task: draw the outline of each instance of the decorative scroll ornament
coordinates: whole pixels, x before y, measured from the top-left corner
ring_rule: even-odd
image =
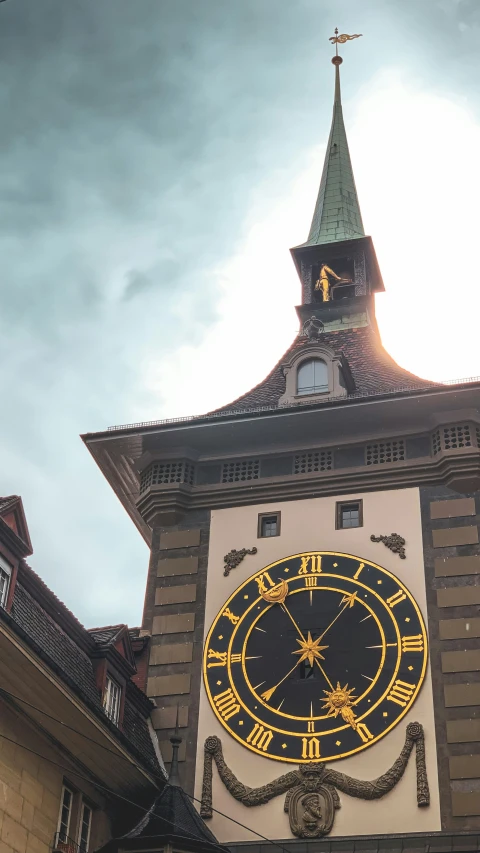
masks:
[[[231,795],[245,806],[250,807],[261,805],[282,794],[287,794],[284,809],[288,813],[292,835],[303,838],[318,837],[329,833],[332,828],[336,809],[340,808],[339,791],[350,796],[366,800],[379,799],[391,791],[403,776],[414,745],[416,745],[417,804],[421,808],[431,804],[425,760],[424,732],[421,723],[413,722],[407,725],[405,743],[398,758],[385,774],[372,781],[358,780],[330,768],[323,763],[313,762],[303,765],[259,788],[250,788],[239,781],[225,762],[220,738],[213,736],[207,737],[204,746],[204,771],[200,815],[205,819],[212,818],[212,762],[215,761],[220,778]]]
[[[224,557],[224,576],[228,576],[231,570],[237,567],[242,561],[247,554],[253,555],[257,553],[257,548],[255,547],[251,549],[243,549],[239,550],[233,549],[227,554]]]
[[[377,537],[373,535],[369,538],[374,542],[383,542],[386,547],[387,547],[395,553],[398,553],[401,559],[405,559],[406,557],[405,548],[406,540],[397,533],[393,533],[388,536],[381,535]]]

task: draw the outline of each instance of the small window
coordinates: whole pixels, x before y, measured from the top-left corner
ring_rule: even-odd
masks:
[[[0,555],[0,606],[4,608],[6,605],[12,570],[12,566],[2,557]]]
[[[360,501],[336,503],[336,529],[342,529],[357,528],[363,526],[363,505],[361,499]]]
[[[257,534],[258,538],[266,538],[275,537],[280,535],[280,512],[275,513],[259,514],[258,519],[258,530]]]
[[[107,676],[106,681],[103,704],[104,710],[105,713],[110,720],[116,724],[118,724],[119,719],[121,695],[121,688],[114,680]]]
[[[73,797],[73,792],[65,786],[63,786],[61,804],[57,831],[58,833],[58,842],[65,844],[68,840],[69,836],[70,824],[72,811]]]
[[[88,853],[92,818],[92,810],[86,803],[82,803],[78,842],[79,850],[83,853]]]
[[[326,362],[317,358],[302,362],[298,369],[297,376],[297,395],[305,395],[329,391],[328,380],[328,370]]]

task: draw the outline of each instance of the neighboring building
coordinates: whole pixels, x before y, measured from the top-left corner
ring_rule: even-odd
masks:
[[[68,853],[88,853],[109,841],[118,830],[128,831],[164,788],[166,777],[151,719],[152,704],[143,691],[148,637],[123,625],[87,631],[26,563],[32,548],[20,496],[0,497],[0,836],[2,853],[46,853],[53,848]]]
[[[340,57],[336,56],[333,122],[309,239],[291,251],[302,285],[299,334],[282,359],[256,388],[221,409],[203,416],[118,427],[83,437],[86,445],[151,550],[142,629],[151,634],[147,689],[157,706],[152,716],[166,759],[178,707],[184,742],[179,764],[183,786],[203,801],[202,813],[221,842],[247,849],[259,843],[249,829],[292,849],[329,833],[325,846],[334,850],[399,848],[477,850],[480,825],[480,618],[480,553],[477,536],[480,511],[480,384],[471,380],[445,385],[421,380],[399,367],[382,347],[375,317],[375,294],[384,288],[371,237],[365,236],[342,116],[339,73]]]

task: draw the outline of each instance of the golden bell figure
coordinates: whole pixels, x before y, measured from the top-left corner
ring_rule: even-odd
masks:
[[[331,300],[331,294],[332,286],[330,283],[330,277],[335,280],[336,283],[346,283],[351,282],[351,279],[347,279],[337,275],[328,265],[323,264],[320,270],[319,277],[315,285],[315,290],[322,290],[323,296],[323,301],[326,302]]]

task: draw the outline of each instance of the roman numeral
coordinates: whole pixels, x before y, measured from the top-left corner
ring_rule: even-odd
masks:
[[[373,736],[365,724],[360,722],[361,723],[356,723],[356,730],[364,743],[365,743],[373,739]]]
[[[227,722],[231,717],[240,712],[240,705],[236,702],[236,698],[230,687],[227,690],[213,697],[214,702],[221,717]]]
[[[359,565],[359,566],[353,577],[355,578],[353,579],[358,579],[363,568],[364,568],[365,565],[362,561]]]
[[[320,758],[320,743],[319,739],[315,737],[311,738],[307,738],[303,737],[302,740],[302,753],[301,755],[302,759],[306,759],[313,760]]]
[[[266,752],[273,737],[273,732],[256,723],[254,727],[246,739],[246,742]]]
[[[304,578],[305,581],[305,585],[307,588],[316,587],[318,579],[317,576],[308,576]]]
[[[227,658],[227,652],[218,652],[213,650],[209,647],[207,657],[209,659],[215,659],[217,662],[207,663],[207,668],[219,666],[226,666]]]
[[[322,571],[321,562],[322,564],[322,555],[312,554],[313,555],[308,555],[301,558],[301,566],[299,570],[299,575],[310,573],[321,573]]]
[[[314,721],[312,720],[308,721],[307,722],[307,729],[308,733],[314,733]]]
[[[230,622],[234,625],[236,625],[239,621],[240,617],[235,615],[228,607],[223,611],[222,616],[223,616],[229,619]]]
[[[406,599],[406,595],[403,591],[399,589],[395,594],[390,597],[386,599],[386,603],[393,609],[393,607],[401,602]]]
[[[423,652],[424,649],[423,638],[421,634],[417,635],[411,636],[401,637],[402,648],[402,652]]]
[[[233,663],[240,663],[241,661],[241,654],[232,654],[230,658],[232,664]]]
[[[266,579],[271,587],[274,587],[275,585],[267,571],[266,571],[256,577],[255,577],[258,587],[258,591],[260,594],[268,591],[268,587],[266,585],[264,579]]]
[[[406,683],[398,679],[387,697],[387,700],[394,702],[402,707],[406,707],[416,687],[415,684]]]

